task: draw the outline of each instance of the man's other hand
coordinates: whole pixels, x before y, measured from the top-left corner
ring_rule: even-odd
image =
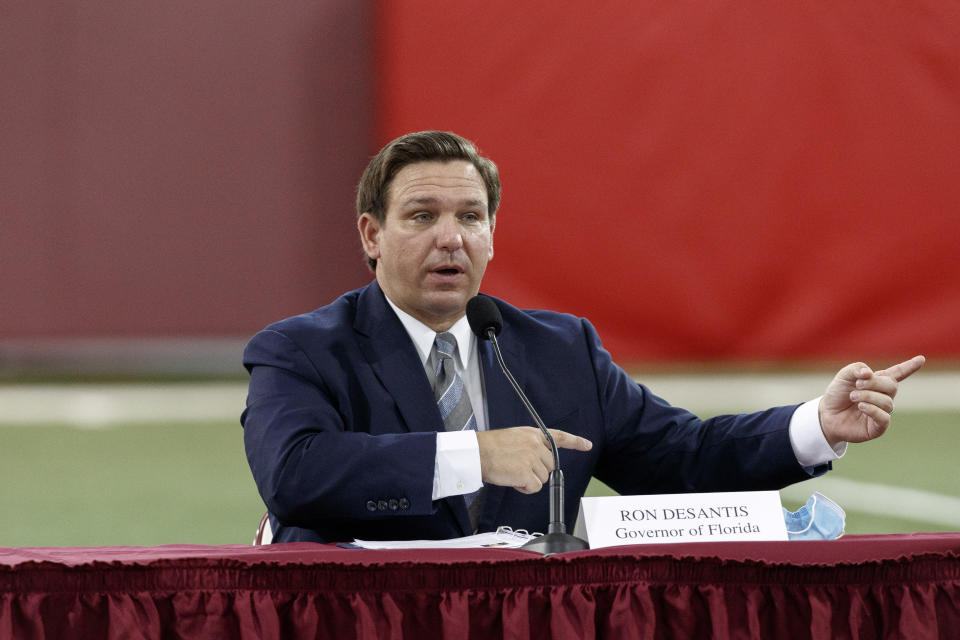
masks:
[[[531,494],[539,491],[554,468],[552,453],[546,438],[537,427],[514,427],[477,432],[477,438],[479,446],[482,478],[484,482],[513,488],[523,493]],[[559,430],[549,430],[558,447],[586,452],[592,448],[592,443],[584,438]]]
[[[889,426],[894,406],[894,398],[898,389],[898,383],[920,369],[925,364],[925,358],[921,355],[883,370],[874,372],[865,364],[861,362],[850,364],[841,369],[828,386],[819,406],[819,415],[821,427],[828,442],[832,447],[843,441],[854,443],[871,440],[883,434]]]

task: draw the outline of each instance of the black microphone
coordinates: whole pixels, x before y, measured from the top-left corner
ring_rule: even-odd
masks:
[[[473,332],[480,338],[490,341],[501,369],[537,425],[549,442],[554,462],[554,469],[549,476],[550,506],[550,520],[547,534],[536,538],[524,544],[522,548],[548,555],[565,552],[588,549],[588,544],[583,540],[567,533],[564,521],[564,479],[560,466],[558,449],[552,436],[542,420],[518,384],[506,365],[496,337],[502,329],[502,317],[499,309],[493,299],[481,293],[468,301],[466,308],[468,322]]]

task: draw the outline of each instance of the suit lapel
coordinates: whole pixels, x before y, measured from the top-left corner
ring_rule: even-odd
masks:
[[[361,350],[376,375],[395,401],[406,429],[417,432],[442,431],[443,426],[430,385],[416,349],[402,324],[387,302],[375,279],[360,295],[354,328],[360,335]]]

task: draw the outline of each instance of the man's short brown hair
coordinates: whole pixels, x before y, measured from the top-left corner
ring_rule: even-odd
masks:
[[[478,171],[486,187],[488,216],[492,226],[501,196],[501,185],[496,165],[493,161],[480,155],[475,145],[470,141],[454,133],[442,131],[422,131],[407,134],[391,141],[370,161],[363,173],[357,188],[356,208],[358,218],[364,213],[370,213],[378,222],[383,223],[386,215],[388,190],[394,177],[405,166],[419,162],[432,161],[446,162],[460,160],[470,162]],[[371,270],[375,270],[377,260],[366,257]]]

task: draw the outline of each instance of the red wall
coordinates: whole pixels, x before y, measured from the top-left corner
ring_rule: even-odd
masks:
[[[485,289],[522,305],[560,309],[590,317],[615,355],[632,360],[845,358],[884,355],[960,356],[960,263],[956,256],[960,238],[960,5],[942,0],[886,4],[844,0],[832,4],[744,2],[608,2],[560,12],[556,2],[515,3],[504,0],[449,3],[441,13],[427,0],[383,4],[378,31],[379,129],[382,140],[414,128],[449,128],[474,139],[500,165],[505,190]]]
[[[354,228],[353,188],[369,155],[394,135],[415,129],[447,127],[474,139],[501,166],[505,192],[486,289],[520,305],[553,308],[589,316],[620,360],[791,359],[913,355],[960,359],[960,260],[960,179],[960,5],[942,0],[895,3],[642,2],[622,0],[561,12],[556,2],[465,1],[438,5],[424,0],[367,4],[350,0],[258,2],[36,2],[6,6],[0,24],[0,180],[0,293],[0,341],[68,337],[245,336],[272,320],[316,307],[368,279]]]

